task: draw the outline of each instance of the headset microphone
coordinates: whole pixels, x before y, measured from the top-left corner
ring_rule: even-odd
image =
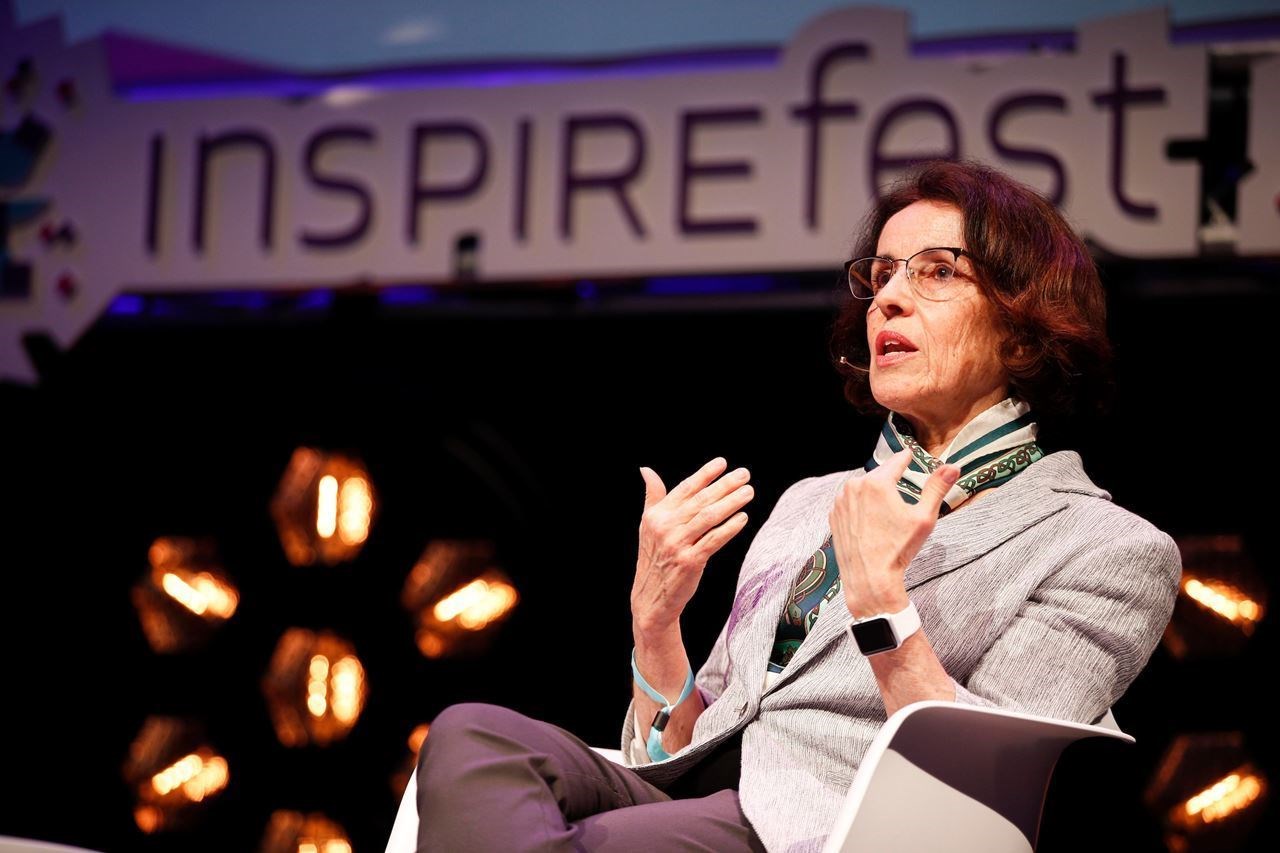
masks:
[[[853,364],[847,360],[845,356],[841,356],[838,361],[854,370],[857,370],[866,373],[870,373],[869,368],[866,368]]]

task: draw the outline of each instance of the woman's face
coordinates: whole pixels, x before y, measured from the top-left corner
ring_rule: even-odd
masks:
[[[943,302],[919,298],[908,282],[904,264],[896,264],[894,276],[870,302],[867,317],[867,339],[871,354],[870,381],[873,396],[884,407],[907,416],[923,437],[923,432],[945,434],[1006,397],[1008,377],[997,355],[1003,336],[995,311],[971,278],[976,273],[968,257],[960,257],[957,268],[959,273]],[[917,201],[889,218],[878,239],[876,255],[904,259],[923,249],[938,247],[965,247],[962,214],[956,207],[932,201]],[[905,337],[914,351],[886,354],[878,337],[886,330]]]

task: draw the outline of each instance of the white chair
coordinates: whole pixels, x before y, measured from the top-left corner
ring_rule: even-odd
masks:
[[[1035,850],[1046,793],[1061,752],[1073,742],[1090,737],[1107,737],[1133,744],[1134,738],[1120,730],[1110,710],[1093,726],[1001,709],[938,701],[923,701],[902,708],[886,721],[863,758],[823,853],[863,853],[870,850],[892,850],[896,853],[1028,853]],[[386,849],[387,853],[412,853],[417,847],[416,770],[403,796]],[[593,747],[599,753],[622,764],[620,750]]]
[[[1110,710],[1094,726],[1001,709],[927,700],[903,707],[885,722],[860,765],[823,853],[886,850],[905,853],[946,850],[950,853],[1030,853],[1036,846],[1046,793],[1060,755],[1069,744],[1086,738],[1102,736],[1133,744],[1134,738],[1120,730]]]

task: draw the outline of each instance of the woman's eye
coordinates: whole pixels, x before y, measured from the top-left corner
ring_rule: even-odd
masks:
[[[954,269],[948,265],[942,264],[935,264],[926,274],[931,277],[941,281],[948,281],[954,276]]]

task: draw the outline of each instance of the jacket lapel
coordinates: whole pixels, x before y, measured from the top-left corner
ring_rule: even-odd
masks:
[[[953,514],[939,519],[933,531],[905,572],[904,581],[908,593],[915,586],[967,564],[1030,527],[1066,507],[1066,499],[1049,489],[1036,487],[1002,494],[998,488],[994,494],[977,500],[972,506],[962,508],[963,520]]]
[[[836,494],[848,478],[864,475],[860,469],[833,479],[833,484],[825,484],[807,503],[804,511],[787,534],[791,547],[782,549],[778,562],[755,573],[760,598],[731,638],[735,666],[741,666],[744,686],[751,695],[762,695],[764,675],[792,584],[805,561],[823,545],[829,533],[829,514]],[[812,631],[800,645],[800,652],[814,639]],[[824,614],[820,613],[814,631],[818,628]],[[747,590],[748,601],[757,593]]]

